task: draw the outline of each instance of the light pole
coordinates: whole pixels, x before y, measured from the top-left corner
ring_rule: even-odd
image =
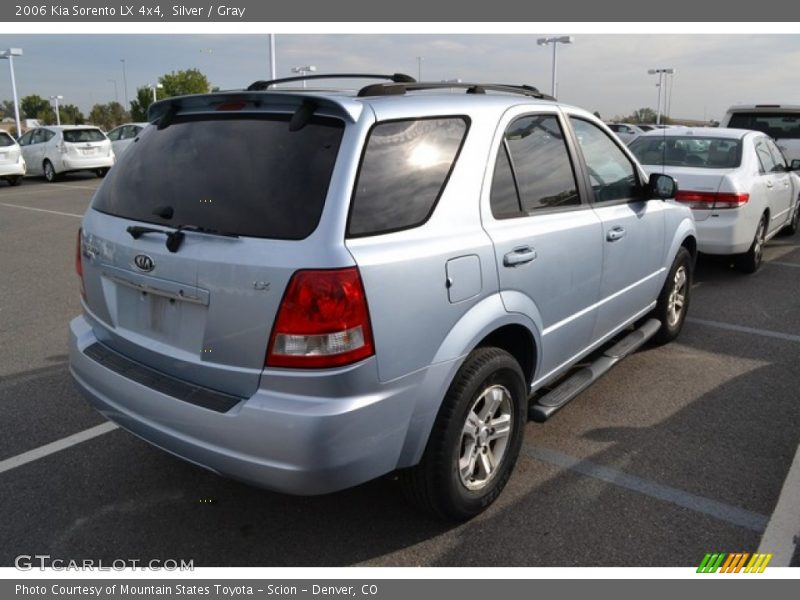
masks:
[[[124,91],[126,107],[126,111],[129,105],[129,101],[127,84],[126,69],[126,63],[125,59],[119,59],[122,64],[123,79],[124,85]]]
[[[661,115],[661,97],[662,81],[665,81],[665,75],[670,75],[675,73],[675,68],[659,68],[657,69],[649,69],[647,74],[653,75],[657,74],[659,77],[658,83],[655,85],[658,87],[657,110],[657,116],[656,125],[660,125]],[[666,92],[665,95],[664,93],[666,103]]]
[[[19,107],[13,62],[13,56],[22,56],[23,52],[21,48],[10,48],[5,50],[0,51],[0,58],[8,59],[11,77],[13,101],[14,105],[16,125],[16,135],[18,139],[22,134],[19,113]]]
[[[302,76],[308,73],[316,72],[317,67],[313,65],[309,65],[305,66],[292,67],[291,72],[299,74]],[[306,81],[303,79],[302,84],[303,89],[307,88],[306,87]]]
[[[418,63],[418,76],[417,80],[422,82],[422,63],[425,57],[419,56],[416,59]]]
[[[112,82],[114,86],[115,94],[115,102],[118,103],[118,92],[117,83],[116,79],[108,79],[108,82]]]
[[[573,36],[559,36],[557,37],[546,37],[537,39],[537,44],[541,46],[546,46],[549,44],[553,44],[552,71],[551,95],[555,98],[557,90],[557,47],[559,43],[566,44],[572,44],[574,40]]]
[[[148,88],[152,89],[153,99],[154,104],[157,100],[157,89],[163,89],[163,84],[159,83],[155,83],[157,84],[150,84],[149,83]]]
[[[55,104],[55,110],[57,123],[57,127],[61,125],[60,118],[59,101],[64,99],[62,95],[51,95],[49,99],[54,100]]]
[[[275,33],[269,34],[270,54],[270,79],[272,80],[276,79],[276,67],[275,44]]]

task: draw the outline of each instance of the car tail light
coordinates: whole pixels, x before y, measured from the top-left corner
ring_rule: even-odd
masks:
[[[749,198],[749,193],[723,193],[701,192],[680,190],[675,197],[676,201],[687,204],[694,209],[714,209],[737,208],[742,206],[748,202]]]
[[[374,350],[368,308],[364,290],[358,269],[353,267],[333,270],[299,270],[292,276],[281,303],[270,340],[265,366],[276,367],[324,368],[346,365],[374,355]]]
[[[63,141],[59,144],[58,148],[60,153],[64,154],[68,152],[68,149],[65,142]]]
[[[86,301],[86,295],[83,275],[82,256],[82,228],[79,228],[77,238],[75,260],[75,269],[78,276],[79,276],[81,297]]]

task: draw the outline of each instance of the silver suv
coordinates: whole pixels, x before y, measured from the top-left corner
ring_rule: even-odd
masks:
[[[666,343],[680,332],[688,305],[697,236],[690,210],[664,199],[674,196],[676,184],[668,175],[647,176],[625,146],[589,112],[560,104],[529,86],[418,83],[408,76],[393,74],[356,92],[273,89],[274,84],[300,79],[253,83],[247,90],[174,98],[153,104],[149,116],[154,125],[143,130],[99,188],[83,220],[76,253],[84,313],[70,323],[70,370],[81,391],[102,414],[153,445],[215,472],[280,492],[313,495],[336,491],[398,470],[411,499],[445,518],[466,519],[482,511],[500,494],[515,464],[529,417],[544,420],[647,339]]]

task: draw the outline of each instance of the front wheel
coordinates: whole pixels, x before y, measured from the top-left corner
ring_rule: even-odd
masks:
[[[445,519],[461,521],[475,516],[487,508],[499,495],[507,483],[521,448],[526,419],[527,399],[525,379],[517,361],[503,349],[482,346],[469,355],[455,377],[445,397],[421,461],[418,465],[401,473],[401,477],[407,497],[416,505]]]
[[[738,270],[746,274],[751,274],[757,271],[762,262],[763,253],[767,224],[767,217],[765,213],[762,217],[758,224],[754,238],[749,250],[745,253],[737,256],[735,260],[735,265]]]
[[[665,344],[674,340],[679,334],[684,324],[689,305],[692,277],[692,256],[685,247],[681,247],[676,255],[658,299],[656,307],[653,312],[653,316],[661,322],[661,326],[652,340],[657,344]]]

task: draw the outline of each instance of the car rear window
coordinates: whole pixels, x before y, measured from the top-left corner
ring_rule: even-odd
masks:
[[[370,133],[363,156],[351,205],[347,235],[355,237],[385,233],[416,227],[427,221],[435,206],[455,163],[468,127],[466,117],[445,117],[381,122],[374,126]]]
[[[658,165],[717,169],[736,168],[741,164],[741,141],[737,139],[705,136],[683,136],[679,137],[661,136],[641,137],[633,141],[629,147],[641,164],[649,165]]]
[[[296,131],[289,131],[289,115],[268,115],[260,116],[239,114],[197,119],[176,119],[167,128],[148,127],[119,159],[96,195],[93,207],[100,211],[129,219],[172,226],[193,225],[245,236],[279,239],[302,239],[310,235],[318,225],[344,129],[342,120],[314,116],[307,125]],[[153,214],[155,209],[171,206],[174,215],[168,220]]]
[[[9,134],[2,132],[0,135],[0,147],[6,147],[14,145],[14,140]]]
[[[766,134],[775,139],[788,138],[800,138],[800,113],[792,112],[779,112],[756,112],[752,113],[744,112],[739,112],[732,114],[728,127],[733,128],[756,130]]]
[[[105,136],[99,129],[74,129],[72,130],[64,130],[63,134],[65,142],[71,143],[94,142],[105,140]]]

